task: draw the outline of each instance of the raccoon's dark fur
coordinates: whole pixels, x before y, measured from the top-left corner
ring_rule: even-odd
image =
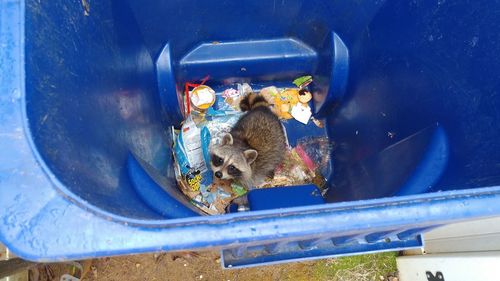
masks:
[[[215,176],[222,179],[233,179],[237,181],[248,188],[252,188],[262,183],[266,177],[273,177],[275,168],[283,161],[286,149],[286,140],[282,125],[277,116],[270,110],[269,105],[265,98],[254,93],[251,93],[239,103],[242,111],[248,111],[242,116],[229,133],[224,136],[222,142],[211,149],[211,166]]]

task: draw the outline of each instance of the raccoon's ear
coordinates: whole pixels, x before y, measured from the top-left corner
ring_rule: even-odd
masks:
[[[231,134],[229,133],[228,133],[224,135],[221,142],[221,145],[232,145],[233,143],[233,138]]]
[[[244,151],[244,155],[247,160],[247,163],[250,164],[255,161],[258,155],[257,151],[252,149],[249,149]]]

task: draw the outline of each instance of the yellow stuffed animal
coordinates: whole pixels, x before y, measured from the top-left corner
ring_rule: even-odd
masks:
[[[299,101],[299,89],[290,89],[284,90],[275,97],[274,104],[274,108],[275,112],[278,116],[283,119],[292,119],[291,110]]]
[[[300,104],[304,108],[309,108],[308,102],[312,99],[312,94],[305,89],[292,88],[288,88],[281,91],[275,87],[271,86],[261,90],[260,93],[273,107],[273,112],[281,119],[290,119],[294,118],[292,115],[292,110],[296,105]]]

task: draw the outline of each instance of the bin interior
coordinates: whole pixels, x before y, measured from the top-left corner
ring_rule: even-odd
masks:
[[[493,5],[487,1],[479,1],[472,10],[465,2],[453,4],[437,1],[305,1],[293,0],[271,1],[157,1],[145,4],[141,1],[44,1],[28,0],[26,5],[26,110],[29,122],[29,132],[42,161],[59,189],[80,204],[116,218],[126,219],[160,220],[170,215],[160,214],[144,201],[141,192],[152,181],[137,181],[138,175],[144,172],[176,200],[171,202],[172,212],[189,204],[177,190],[171,156],[169,126],[178,125],[182,118],[177,96],[184,82],[197,80],[209,74],[213,86],[234,82],[271,83],[289,81],[302,74],[314,75],[315,109],[317,116],[325,118],[326,128],[317,133],[327,135],[335,145],[328,182],[327,203],[488,186],[499,184],[500,126],[499,63],[494,14],[479,7]],[[293,135],[311,135],[307,128],[293,125]],[[130,155],[139,160],[139,165],[130,165]]]

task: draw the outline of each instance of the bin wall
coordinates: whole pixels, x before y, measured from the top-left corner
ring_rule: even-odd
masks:
[[[161,123],[153,60],[143,44],[141,36],[128,6],[119,1],[103,1],[91,2],[88,16],[80,2],[58,1],[26,1],[26,106],[30,129],[36,148],[52,173],[71,193],[92,205],[115,214],[136,218],[160,218],[138,199],[130,184],[125,165],[128,153],[132,151],[165,173],[173,172],[168,162],[171,157],[168,151],[165,130]]]
[[[357,164],[376,155],[386,148],[421,130],[438,123],[447,134],[449,150],[449,159],[440,181],[430,183],[427,192],[481,187],[499,184],[500,136],[500,93],[500,67],[498,29],[500,22],[495,11],[499,3],[488,1],[461,1],[457,2],[441,1],[387,1],[356,41],[349,45],[351,61],[350,76],[346,98],[336,116],[331,119],[331,137],[338,145],[334,156],[336,172],[332,179],[337,186],[337,191],[331,194],[331,200],[362,199],[396,195],[398,191],[398,186],[379,191],[373,184],[388,181],[384,177],[393,170],[392,177],[404,179],[410,175],[398,175],[397,171],[416,150],[412,148],[378,164],[377,169],[364,165],[369,175],[359,172],[362,168],[351,168]],[[362,173],[364,180],[360,179]]]

